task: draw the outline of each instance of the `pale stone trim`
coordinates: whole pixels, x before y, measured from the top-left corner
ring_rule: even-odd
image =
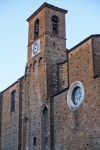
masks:
[[[68,107],[69,107],[71,111],[73,111],[79,108],[82,103],[83,103],[85,95],[84,87],[81,81],[76,81],[72,83],[68,91],[67,97],[67,101]],[[82,91],[82,97],[79,104],[77,105],[74,104],[72,100],[72,93],[73,91],[76,87],[80,87]]]

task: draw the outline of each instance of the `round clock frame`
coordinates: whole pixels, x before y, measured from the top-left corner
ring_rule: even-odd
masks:
[[[32,53],[33,55],[31,56],[34,56],[38,54],[39,52],[40,54],[40,40],[38,40],[34,42],[32,46]]]
[[[69,106],[70,110],[74,111],[75,110],[79,108],[83,102],[84,100],[85,94],[84,90],[84,86],[83,86],[82,82],[78,81],[76,81],[72,83],[68,91],[67,98],[68,108]]]
[[[38,53],[39,49],[39,43],[34,43],[33,48],[33,54],[36,55]]]

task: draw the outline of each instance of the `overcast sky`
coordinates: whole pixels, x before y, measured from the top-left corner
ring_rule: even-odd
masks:
[[[0,0],[0,91],[4,90],[6,88],[11,84],[14,82],[23,75],[24,75],[25,66],[27,61],[27,50],[28,30],[28,24],[26,20],[36,9],[42,5],[45,1],[41,0]],[[92,34],[100,34],[100,0],[47,0],[47,2],[54,5],[68,10],[68,14],[66,16],[66,28],[67,48],[69,49],[74,46],[87,37]]]

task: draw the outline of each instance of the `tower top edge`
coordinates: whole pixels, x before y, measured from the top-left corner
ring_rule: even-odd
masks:
[[[53,9],[66,14],[66,13],[69,11],[55,6],[47,3],[45,2],[31,15],[27,20],[28,22],[37,14],[45,7]]]

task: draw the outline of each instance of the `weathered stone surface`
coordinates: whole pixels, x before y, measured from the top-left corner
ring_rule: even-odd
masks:
[[[84,43],[79,46],[68,53],[68,58],[69,70],[68,75],[69,73],[69,87],[73,82],[77,81],[81,81],[83,83],[85,91],[85,98],[84,102],[80,108],[79,109],[72,112],[68,107],[67,104],[67,90],[53,97],[53,114],[54,134],[54,147],[56,150],[60,149],[67,150],[65,149],[72,150],[92,150],[90,149],[96,150],[100,149],[100,115],[99,117],[100,111],[100,75],[98,78],[94,78],[93,61],[93,57],[92,52],[93,54],[92,43],[92,39],[89,39]]]
[[[41,7],[28,19],[29,23],[28,44],[28,55],[27,62],[25,70],[25,75],[5,90],[0,93],[0,149],[3,150],[69,150],[100,150],[100,61],[99,57],[100,49],[100,35],[91,36],[73,48],[69,51],[66,50],[65,19],[65,15],[66,11],[50,5],[46,3]],[[82,81],[85,91],[85,98],[83,103],[77,110],[73,111],[70,110],[67,103],[67,95],[70,85],[76,81]],[[37,17],[39,20],[39,34],[40,46],[40,52],[32,58],[32,46],[35,41],[34,36],[34,24]],[[59,18],[58,25],[58,34],[54,35],[52,32],[52,25],[51,18],[54,14]],[[16,90],[15,111],[11,113],[11,92]]]

